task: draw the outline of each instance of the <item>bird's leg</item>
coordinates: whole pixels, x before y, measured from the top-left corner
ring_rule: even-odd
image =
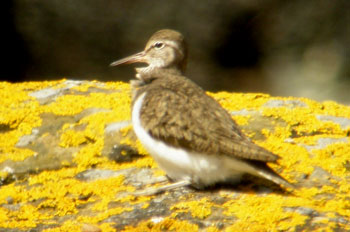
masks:
[[[155,177],[153,182],[151,183],[153,184],[165,182],[169,181],[169,180],[168,176],[164,175],[162,176]]]
[[[146,196],[155,195],[166,191],[175,189],[181,187],[187,186],[191,184],[192,183],[188,180],[182,180],[180,181],[166,185],[158,187],[159,188],[149,188],[144,190],[138,191],[137,191],[132,195],[139,196]]]

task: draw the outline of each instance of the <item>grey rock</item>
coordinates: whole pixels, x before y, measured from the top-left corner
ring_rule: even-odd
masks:
[[[290,108],[301,107],[307,107],[307,104],[301,101],[297,100],[277,100],[273,99],[266,102],[263,106],[264,107],[272,108],[279,107],[286,107]]]
[[[32,129],[32,133],[29,135],[25,135],[20,138],[16,145],[16,147],[24,147],[35,141],[35,140],[37,137],[39,133],[39,129]]]
[[[230,112],[232,116],[239,115],[244,115],[242,116],[250,115],[252,112],[246,109],[241,109],[243,110],[236,111],[232,111]]]
[[[311,151],[313,149],[322,149],[329,145],[337,143],[346,143],[348,142],[348,138],[344,137],[342,138],[319,138],[316,145],[302,145],[309,151]]]
[[[340,117],[325,115],[316,115],[316,118],[322,121],[331,121],[337,124],[339,124],[342,130],[346,130],[346,129],[350,128],[350,119],[348,118]]]
[[[122,175],[128,175],[135,169],[124,169],[116,171],[112,170],[91,169],[90,169],[88,170],[86,170],[76,175],[76,178],[83,181],[93,181],[97,180],[110,178],[112,177],[116,177]]]
[[[318,212],[311,208],[303,207],[284,207],[284,210],[288,212],[297,212],[303,215],[312,216],[312,215],[314,216],[318,216],[319,214]]]
[[[64,81],[65,87],[59,88],[48,88],[37,91],[36,91],[29,93],[29,96],[35,97],[40,103],[41,104],[46,104],[54,100],[55,98],[64,94],[64,92],[72,88],[80,85],[84,83],[84,81],[68,80]]]
[[[223,231],[239,219],[234,212],[229,217],[225,213],[225,203],[230,201],[237,202],[253,195],[261,199],[279,194],[286,198],[292,197],[269,185],[256,180],[252,178],[241,184],[216,186],[202,190],[197,190],[190,187],[184,187],[153,196],[146,200],[133,195],[137,191],[160,186],[170,183],[165,176],[155,176],[158,170],[150,165],[149,161],[137,160],[146,156],[138,154],[135,147],[121,143],[126,136],[128,140],[134,142],[136,137],[132,130],[121,133],[119,130],[129,125],[129,120],[107,124],[104,129],[103,148],[97,155],[114,166],[116,161],[120,170],[115,170],[111,168],[103,169],[104,162],[101,166],[92,164],[82,169],[78,169],[80,173],[74,176],[73,184],[91,185],[95,181],[120,176],[124,177],[123,185],[108,202],[108,209],[117,208],[116,213],[109,214],[101,219],[100,223],[110,222],[115,224],[116,230],[121,230],[128,226],[136,226],[148,220],[149,225],[161,223],[171,215],[176,214],[174,221],[186,221],[204,231],[208,226],[213,226]],[[46,206],[44,197],[35,197],[33,192],[42,188],[52,188],[50,180],[47,187],[44,182],[30,184],[32,177],[46,177],[46,170],[55,170],[49,173],[55,175],[58,169],[61,175],[67,170],[76,167],[75,154],[88,145],[94,145],[93,139],[81,144],[64,147],[60,145],[62,134],[67,127],[69,130],[82,131],[90,124],[80,122],[87,117],[100,112],[109,112],[110,109],[91,107],[81,111],[75,115],[57,115],[47,112],[40,115],[42,122],[40,126],[32,130],[31,134],[23,136],[18,140],[16,149],[30,149],[37,154],[20,161],[6,160],[0,164],[1,180],[2,189],[22,186],[29,190],[28,194],[33,194],[29,199],[22,200],[10,192],[5,192],[2,198],[1,208],[15,212],[19,211],[22,206],[30,205],[39,206],[38,212],[43,213],[49,212],[55,214],[59,211],[50,205]],[[79,203],[75,205],[77,213],[68,213],[63,216],[57,215],[50,220],[50,225],[43,223],[26,230],[41,231],[48,228],[60,227],[68,220],[75,221],[81,215],[93,217],[101,213],[92,210],[93,206],[103,201],[103,196],[96,194],[92,191],[82,192],[69,191],[63,198]],[[317,220],[327,220],[340,224],[339,228],[350,222],[345,216],[333,214],[329,217],[308,205],[299,205],[295,207],[284,207],[285,211],[303,215],[307,217],[304,225],[291,227],[290,230],[310,231],[315,228],[321,228],[323,222]],[[325,168],[314,166],[313,173],[294,173],[291,166],[290,178],[305,188],[317,188],[321,190],[324,184],[335,188],[338,179],[345,180],[349,179],[348,175],[343,178],[327,172]],[[248,124],[240,127],[247,132],[254,134],[253,139],[265,139],[260,130],[265,129],[272,130],[277,126],[282,127],[290,125],[280,119],[263,116],[260,111],[243,110],[235,111],[231,115],[249,115]],[[104,85],[95,83],[85,91],[68,89],[52,94],[42,95],[47,102],[54,102],[56,97],[60,94],[77,94],[82,96],[97,92],[110,93],[116,90],[105,89],[99,88]],[[313,149],[321,149],[332,143],[348,143],[348,137],[342,138],[323,138],[318,140],[316,145],[307,147],[309,151]],[[211,208],[211,213],[204,219],[197,218],[191,214],[198,209],[195,201],[200,201],[204,198],[209,202],[205,206]],[[299,100],[293,101],[272,101],[266,106],[277,107],[300,107]],[[334,200],[337,193],[320,191],[318,195],[312,196],[316,200]],[[181,210],[171,208],[183,201],[192,204],[189,209]],[[1,126],[0,133],[7,133],[14,129]],[[0,228],[0,231],[7,231],[21,232],[22,228],[14,229]],[[287,138],[284,142],[295,143],[294,138]],[[68,82],[68,86],[74,86],[80,82]]]
[[[330,185],[331,183],[330,181],[332,178],[331,174],[326,171],[320,167],[316,166],[313,171],[308,177],[308,179],[316,183],[313,185],[316,186]]]

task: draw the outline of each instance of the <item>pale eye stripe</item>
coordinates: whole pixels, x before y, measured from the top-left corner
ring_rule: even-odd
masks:
[[[184,50],[180,49],[179,44],[171,40],[160,40],[152,42],[152,46],[150,46],[150,47],[146,49],[146,53],[147,52],[153,48],[156,43],[163,43],[170,47],[174,49],[178,52],[183,56],[184,56],[183,51]]]
[[[148,50],[154,46],[155,45],[154,44],[159,43],[163,43],[169,46],[170,47],[174,48],[178,50],[179,50],[179,46],[178,43],[175,42],[171,40],[159,40],[161,41],[156,41],[153,43],[153,46],[148,49]]]
[[[180,49],[179,44],[173,41],[169,40],[167,40],[163,41],[170,47],[171,47],[177,51],[177,52],[181,54],[181,56],[184,56],[183,51],[183,49]]]
[[[171,47],[177,49],[179,49],[179,47],[178,43],[175,42],[170,40],[166,40],[164,41],[165,43],[166,44]]]

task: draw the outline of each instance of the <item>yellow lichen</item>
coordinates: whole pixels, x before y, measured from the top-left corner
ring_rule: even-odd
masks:
[[[139,223],[136,227],[128,226],[127,225],[123,231],[127,232],[131,231],[140,232],[155,232],[170,231],[174,231],[191,232],[198,231],[198,226],[185,221],[181,221],[168,218],[166,218],[157,223],[151,222],[153,221],[147,221]]]
[[[183,212],[190,212],[193,218],[204,219],[210,215],[211,213],[211,203],[209,199],[207,198],[202,198],[201,200],[197,201],[190,201],[180,202],[171,207],[170,209],[176,211],[176,213]]]
[[[240,116],[235,116],[233,117],[235,121],[236,121],[238,125],[245,125],[249,124],[249,121],[251,117],[250,115],[246,116],[244,116],[238,115]]]
[[[59,216],[75,216],[74,220],[70,219],[62,222],[59,227],[47,229],[44,232],[65,231],[79,231],[83,223],[92,223],[104,231],[114,231],[113,223],[101,223],[108,217],[132,210],[137,205],[143,209],[148,210],[150,199],[155,197],[136,197],[131,194],[136,189],[124,183],[124,175],[115,177],[86,182],[76,179],[77,174],[93,167],[101,169],[118,170],[132,168],[156,168],[157,164],[148,154],[139,141],[134,141],[127,137],[121,142],[133,147],[146,156],[127,163],[116,163],[101,155],[104,145],[104,128],[110,123],[130,120],[130,85],[119,82],[100,83],[96,82],[87,82],[72,88],[69,94],[57,97],[55,101],[41,105],[30,93],[47,88],[58,89],[67,87],[65,80],[45,82],[32,82],[13,84],[0,81],[0,124],[2,129],[0,139],[0,163],[6,160],[20,161],[37,154],[28,148],[15,147],[23,135],[32,135],[33,129],[40,128],[42,122],[41,114],[48,113],[65,116],[74,115],[93,109],[91,114],[85,116],[76,122],[64,124],[57,132],[60,137],[60,145],[65,148],[75,147],[77,151],[73,156],[74,166],[67,161],[63,168],[30,175],[28,179],[1,186],[0,193],[0,205],[12,203],[21,206],[16,210],[0,207],[0,228],[19,229],[27,230],[41,224],[54,224]],[[316,115],[321,115],[350,118],[350,107],[329,101],[322,103],[302,98],[286,98],[274,97],[264,94],[221,93],[208,93],[219,101],[228,111],[248,110],[248,115],[232,117],[241,125],[248,123],[255,118],[250,112],[260,112],[264,117],[284,121],[286,126],[277,125],[262,131],[267,139],[255,142],[280,156],[279,164],[268,164],[289,181],[294,182],[302,176],[312,174],[316,166],[333,175],[329,182],[333,184],[319,187],[305,187],[294,191],[292,195],[280,195],[273,193],[258,195],[251,189],[239,194],[230,193],[219,195],[228,199],[223,205],[214,204],[208,195],[197,200],[193,200],[189,197],[180,200],[170,208],[172,214],[156,223],[151,220],[141,221],[138,225],[125,227],[125,231],[199,231],[198,226],[178,219],[179,213],[188,213],[194,218],[203,220],[211,216],[212,212],[218,208],[228,217],[232,218],[226,231],[293,231],[299,226],[303,226],[310,218],[294,209],[301,206],[325,215],[321,220],[315,222],[326,226],[320,230],[325,231],[339,228],[350,230],[349,226],[336,221],[337,217],[349,218],[350,208],[348,194],[350,190],[348,159],[350,153],[349,128],[341,128],[336,122],[319,120]],[[268,107],[264,104],[271,100],[296,100],[305,103],[305,107],[296,107],[292,108],[288,105],[279,107]],[[318,149],[317,145],[322,138],[342,139],[341,141]],[[87,204],[92,215],[79,215],[79,208]],[[0,180],[8,179],[11,169],[0,171]],[[127,136],[133,127],[129,126],[122,130],[122,135]],[[97,91],[86,95],[89,88],[99,88],[107,92]],[[154,175],[164,175],[164,171],[153,169]],[[206,231],[218,231],[215,226],[210,226]],[[112,205],[127,203],[128,207]],[[308,150],[305,146],[316,146]],[[85,93],[80,95],[75,92]]]
[[[235,93],[223,92],[219,92],[217,93],[208,93],[209,95],[213,97],[225,108],[230,110],[231,111],[236,111],[244,109],[257,109],[259,108],[269,100],[272,98],[267,94],[256,93]]]
[[[0,163],[6,160],[21,161],[26,159],[27,158],[37,154],[37,153],[29,149],[25,148],[21,149],[22,148],[10,147],[6,147],[8,148],[3,148],[2,153],[0,153]]]
[[[39,104],[26,94],[20,90],[18,94],[22,97],[16,97],[16,93],[11,96],[1,96],[4,91],[0,91],[0,98],[5,97],[4,102],[1,103],[0,108],[0,124],[8,128],[5,132],[1,133],[0,140],[0,162],[1,162],[7,159],[18,160],[22,160],[34,154],[34,152],[31,152],[25,149],[19,149],[14,147],[22,136],[31,134],[33,129],[41,125],[40,110]],[[15,97],[14,102],[9,101],[13,95],[14,99]],[[25,99],[28,101],[24,103]]]
[[[220,230],[214,226],[211,226],[206,228],[206,232],[218,232],[222,231]]]
[[[87,142],[88,140],[84,133],[84,132],[81,131],[67,130],[65,132],[61,134],[61,138],[60,139],[61,141],[60,146],[65,147],[79,146],[80,145]]]
[[[339,104],[333,101],[326,101],[322,103],[323,113],[326,115],[341,117],[344,117],[349,118],[350,112],[350,107],[348,106]]]
[[[237,218],[237,221],[231,226],[229,230],[241,228],[241,230],[258,231],[264,228],[275,228],[278,230],[287,230],[303,224],[307,218],[307,217],[294,212],[285,212],[284,207],[288,207],[288,203],[290,203],[290,207],[294,206],[297,199],[292,197],[288,198],[276,195],[260,196],[250,194],[246,196],[243,196],[238,199],[228,201],[223,206],[226,210],[224,213],[228,216],[233,216]]]

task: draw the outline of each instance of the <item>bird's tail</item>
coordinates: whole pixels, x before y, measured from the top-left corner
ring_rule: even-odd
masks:
[[[295,185],[291,184],[272,169],[264,163],[262,162],[257,161],[253,161],[252,163],[255,168],[255,175],[262,177],[271,181],[279,185],[281,185],[288,188],[294,189],[296,188]]]

